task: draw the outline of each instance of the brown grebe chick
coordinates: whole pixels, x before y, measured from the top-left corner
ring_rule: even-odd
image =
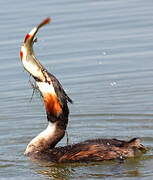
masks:
[[[59,81],[42,66],[35,56],[33,48],[33,45],[35,41],[34,38],[39,29],[46,24],[50,23],[50,18],[48,18],[43,21],[28,34],[26,35],[22,46],[20,52],[20,57],[24,67],[30,74],[35,80],[43,99],[49,124],[47,128],[31,141],[28,145],[24,154],[33,159],[42,160],[59,163],[66,162],[91,162],[107,160],[118,159],[122,159],[136,156],[137,153],[146,151],[146,148],[141,144],[139,139],[135,138],[129,141],[125,141],[114,139],[101,139],[87,140],[83,142],[62,147],[56,147],[57,143],[64,137],[68,122],[69,113],[68,102],[72,103],[72,100],[68,96],[62,87]]]

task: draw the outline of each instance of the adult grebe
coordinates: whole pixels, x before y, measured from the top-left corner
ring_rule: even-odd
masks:
[[[49,124],[47,128],[31,141],[28,145],[24,154],[33,159],[44,160],[54,162],[88,162],[108,160],[117,159],[123,159],[129,157],[134,157],[137,153],[146,151],[146,148],[141,144],[139,139],[135,138],[129,141],[125,141],[114,139],[100,139],[88,140],[75,144],[69,145],[62,147],[55,147],[58,142],[64,137],[66,128],[68,123],[69,109],[67,104],[68,102],[72,103],[72,100],[68,96],[57,79],[44,68],[36,58],[34,53],[33,46],[34,42],[36,42],[35,36],[39,29],[46,24],[50,23],[50,18],[48,18],[43,21],[36,27],[32,29],[30,33],[25,36],[23,44],[20,51],[20,57],[24,67],[33,77],[40,92],[42,96],[44,103]]]

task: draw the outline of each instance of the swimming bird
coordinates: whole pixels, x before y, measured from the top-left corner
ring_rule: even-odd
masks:
[[[120,159],[124,159],[129,157],[133,157],[137,155],[137,153],[145,152],[146,148],[141,144],[139,138],[134,138],[128,141],[121,140],[115,139],[105,139],[101,138],[99,139],[87,140],[82,142],[61,147],[56,147],[57,143],[64,137],[68,122],[69,113],[68,102],[72,103],[72,101],[66,93],[57,78],[53,74],[49,73],[47,69],[42,65],[36,57],[34,52],[33,45],[36,41],[35,36],[39,29],[50,22],[52,20],[49,18],[45,18],[39,25],[35,27],[25,36],[20,52],[20,58],[23,65],[27,72],[33,77],[40,92],[42,96],[47,116],[48,124],[47,128],[35,137],[28,145],[25,151],[25,155],[26,155],[32,159],[50,161],[48,162],[63,163],[86,162],[95,162],[107,160]]]

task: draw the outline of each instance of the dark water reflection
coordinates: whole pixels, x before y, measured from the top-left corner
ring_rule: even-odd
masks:
[[[111,178],[139,178],[143,176],[140,170],[143,164],[144,160],[144,158],[138,158],[134,159],[130,159],[123,162],[115,162],[113,161],[100,163],[94,164],[95,163],[89,164],[71,164],[64,166],[66,165],[51,166],[43,165],[46,167],[42,167],[39,169],[37,171],[38,174],[43,175],[52,179],[73,179],[77,178],[82,179],[88,179],[86,178],[92,179],[96,178],[100,179]]]
[[[0,113],[0,173],[1,179],[53,179],[135,179],[151,180],[153,173],[153,160],[152,156],[153,138],[153,26],[153,2],[142,0],[85,0],[73,1],[69,0],[47,1],[31,1],[8,0],[0,2],[0,54]],[[38,23],[44,18],[49,16],[52,17],[52,23],[40,31],[38,39],[38,43],[34,46],[38,57],[45,66],[60,80],[67,92],[74,101],[74,105],[69,105],[71,110],[69,127],[68,127],[70,142],[78,142],[85,139],[98,137],[128,139],[139,136],[142,140],[143,144],[150,148],[146,154],[139,158],[128,160],[124,163],[116,162],[104,162],[99,164],[83,165],[72,165],[52,166],[36,164],[29,161],[23,154],[25,148],[28,142],[37,134],[46,127],[46,119],[44,110],[38,94],[36,94],[30,103],[32,91],[28,82],[28,76],[23,70],[18,57],[19,51],[23,37],[34,25]],[[66,145],[66,138],[59,143],[59,145]]]

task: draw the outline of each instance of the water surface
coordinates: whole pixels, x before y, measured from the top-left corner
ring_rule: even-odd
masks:
[[[14,180],[23,179],[93,179],[123,179],[125,180],[134,179],[150,180],[153,176],[153,153],[152,149],[153,145],[153,2],[150,0],[108,0],[73,0],[31,1],[8,0],[0,2],[0,55],[0,113],[0,173],[1,179],[10,179]],[[47,122],[42,103],[38,94],[35,94],[31,103],[30,100],[32,93],[29,83],[29,76],[24,72],[19,59],[19,49],[23,40],[24,35],[43,19],[49,16],[52,18],[52,23],[41,30],[38,36],[38,42],[35,46],[36,55],[46,67],[58,78],[69,95],[74,100],[74,104],[70,106],[70,120],[68,130],[71,144],[77,142],[87,139],[100,137],[109,138],[129,139],[135,137],[140,137],[144,145],[151,149],[146,154],[139,158],[128,160],[124,163],[116,162],[104,162],[99,164],[81,165],[70,165],[50,166],[34,163],[28,160],[23,154],[27,144],[32,138],[46,127]],[[58,145],[66,145],[66,139],[65,137]]]

